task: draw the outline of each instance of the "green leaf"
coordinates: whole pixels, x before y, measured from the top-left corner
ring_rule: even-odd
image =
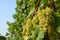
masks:
[[[43,39],[38,37],[36,40],[43,40]]]
[[[39,38],[44,38],[44,32],[42,31],[40,31],[38,35]]]
[[[44,4],[45,2],[47,5],[48,1],[49,0],[44,0]]]
[[[44,33],[45,32],[41,31],[38,33],[38,38],[37,36],[36,40],[42,40],[44,37]]]
[[[56,14],[53,14],[55,21],[55,26],[57,27],[55,27],[57,32],[59,32],[60,34],[60,14],[58,13],[54,13]]]

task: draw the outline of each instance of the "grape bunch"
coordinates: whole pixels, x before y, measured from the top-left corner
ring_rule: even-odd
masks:
[[[54,20],[54,18],[52,16],[52,10],[50,8],[46,7],[45,9],[39,11],[38,15],[37,13],[38,16],[40,28],[41,31],[42,29],[45,33],[47,31],[48,27],[50,24],[51,21],[52,23]],[[53,20],[53,21],[52,21],[52,20]]]
[[[55,21],[53,15],[53,10],[50,8],[46,7],[45,9],[39,11],[38,15],[39,23],[40,30],[42,30],[45,34],[48,33],[49,39],[50,40],[57,40],[58,39],[58,35],[54,29],[55,29]]]

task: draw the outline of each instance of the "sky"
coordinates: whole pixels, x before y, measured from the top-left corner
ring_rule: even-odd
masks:
[[[4,37],[7,31],[8,32],[7,28],[8,29],[7,21],[13,22],[14,20],[12,16],[14,14],[15,14],[16,2],[16,0],[0,0],[0,32]]]

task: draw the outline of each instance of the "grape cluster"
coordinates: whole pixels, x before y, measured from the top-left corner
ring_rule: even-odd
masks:
[[[52,40],[57,40],[58,39],[58,35],[55,31],[54,29],[55,25],[55,23],[54,18],[52,14],[53,14],[53,12],[50,8],[46,8],[42,10],[40,10],[40,12],[38,14],[39,23],[40,31],[41,29],[44,33],[48,33],[49,39]]]
[[[40,11],[38,14],[39,23],[40,27],[40,30],[44,30],[42,31],[47,32],[48,27],[50,24],[50,23],[54,18],[52,16],[52,10],[50,8],[46,7],[45,9],[41,10]]]
[[[26,36],[30,35],[29,34],[29,27],[31,23],[31,19],[28,19],[25,25],[23,25],[23,30],[22,34]]]
[[[38,22],[38,18],[37,20],[38,16],[36,15],[35,15],[32,20],[33,29],[34,28],[36,27],[36,23]]]
[[[31,19],[28,19],[25,25],[23,25],[23,33],[22,31],[23,38],[24,40],[28,40],[30,32],[30,29],[29,28],[31,23]]]

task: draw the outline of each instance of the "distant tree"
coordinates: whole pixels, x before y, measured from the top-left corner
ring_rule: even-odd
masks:
[[[0,36],[0,40],[5,40],[7,39],[3,36]]]

